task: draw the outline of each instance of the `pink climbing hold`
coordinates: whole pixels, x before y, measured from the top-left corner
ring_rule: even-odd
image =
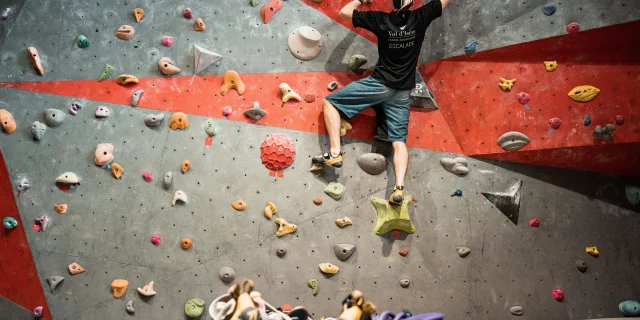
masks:
[[[574,33],[578,32],[580,28],[578,24],[576,22],[572,22],[566,26],[566,31],[569,33]]]
[[[226,106],[225,108],[224,106],[223,112],[223,116],[227,117],[228,116],[232,113],[232,108],[230,106]]]
[[[173,42],[173,38],[169,36],[163,36],[162,40],[161,40],[163,45],[166,46],[171,46]]]
[[[146,182],[151,182],[153,180],[151,172],[144,172],[142,175],[142,176]]]
[[[538,218],[534,218],[529,221],[530,228],[531,227],[538,227],[540,224],[540,220]]]
[[[193,17],[192,10],[188,7],[183,10],[183,16],[188,19],[191,19]]]
[[[555,130],[560,128],[561,124],[561,120],[559,118],[555,117],[551,119],[550,118],[549,123],[550,127]]]
[[[564,294],[562,290],[558,289],[554,289],[553,292],[553,298],[557,301],[563,301],[564,299]]]
[[[616,125],[621,125],[623,124],[625,120],[624,116],[620,115],[617,115],[616,118]]]
[[[520,92],[518,95],[518,99],[519,103],[523,104],[527,104],[530,100],[531,98],[529,94],[525,92]]]
[[[161,236],[157,235],[152,235],[151,238],[151,242],[156,245],[159,245],[161,242]]]

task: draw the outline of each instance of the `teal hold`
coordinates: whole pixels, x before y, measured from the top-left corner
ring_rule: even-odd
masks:
[[[626,317],[631,317],[640,316],[640,303],[636,301],[630,300],[622,302],[619,305],[619,311]]]
[[[18,226],[18,222],[12,217],[5,217],[3,220],[3,224],[5,228],[10,229],[12,229]]]
[[[77,39],[77,41],[78,47],[82,48],[86,48],[90,46],[90,43],[86,36],[82,35],[79,35]]]

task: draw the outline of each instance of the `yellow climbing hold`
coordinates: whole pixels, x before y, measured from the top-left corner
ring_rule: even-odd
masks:
[[[411,196],[405,196],[402,205],[390,205],[389,201],[371,196],[370,200],[377,212],[377,223],[374,232],[377,236],[395,230],[401,230],[412,235],[415,231],[415,228],[410,219],[409,212],[409,203],[413,200]]]
[[[599,256],[599,253],[596,246],[591,246],[593,247],[586,247],[586,252],[595,257]]]
[[[500,82],[499,85],[503,90],[510,91],[516,81],[516,79],[508,79],[500,78]]]
[[[268,202],[266,207],[264,208],[264,212],[265,216],[269,219],[271,219],[273,214],[277,213],[277,208],[275,204],[271,202]]]
[[[585,85],[583,86],[579,86],[570,91],[568,95],[571,98],[576,101],[583,102],[587,102],[593,100],[599,93],[601,89],[591,86]]]
[[[544,62],[546,71],[550,72],[555,70],[557,67],[557,61],[546,61]]]

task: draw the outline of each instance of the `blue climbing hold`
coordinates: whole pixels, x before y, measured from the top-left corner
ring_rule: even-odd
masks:
[[[548,16],[554,15],[553,14],[556,12],[557,8],[554,4],[550,4],[548,5],[544,5],[542,9],[544,14]]]
[[[631,317],[640,316],[640,303],[636,301],[630,300],[623,302],[619,304],[619,311],[626,317]]]
[[[472,40],[471,42],[466,45],[465,44],[464,50],[466,54],[469,54],[474,53],[477,51],[477,47],[478,43],[477,40]]]
[[[452,197],[455,196],[461,197],[463,194],[462,190],[460,189],[456,189],[452,195],[451,195]]]
[[[407,309],[403,309],[402,311],[406,316],[410,318],[411,316],[412,318],[412,313]]]
[[[584,119],[583,121],[583,125],[587,127],[590,126],[591,122],[592,122],[591,117],[587,114]]]
[[[3,220],[3,224],[5,228],[10,229],[12,229],[18,226],[18,222],[12,217],[5,217]]]

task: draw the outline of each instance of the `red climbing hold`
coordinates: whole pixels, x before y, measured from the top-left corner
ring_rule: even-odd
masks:
[[[286,312],[287,313],[291,311],[292,309],[291,305],[287,304],[282,304],[284,305],[281,305],[280,309],[282,312]]]
[[[406,257],[407,256],[409,252],[408,248],[405,248],[401,250],[400,249],[399,254],[404,257]]]
[[[617,115],[616,118],[616,125],[618,125],[618,126],[623,124],[625,120],[624,116],[620,115]]]
[[[573,33],[578,32],[580,28],[578,24],[576,22],[572,22],[566,26],[566,31],[569,33]]]
[[[207,146],[211,146],[212,144],[212,138],[211,136],[207,136],[205,140],[205,145]]]
[[[562,290],[558,289],[554,289],[553,292],[553,298],[557,301],[563,301],[564,299],[564,294]]]
[[[272,0],[268,2],[261,8],[260,12],[264,23],[265,24],[266,24],[272,19],[273,15],[281,9],[282,5],[283,5],[281,0]]]
[[[263,141],[260,148],[261,152],[261,159],[266,168],[270,170],[269,175],[274,176],[276,175],[281,178],[283,177],[283,170],[292,165],[295,159],[296,149],[294,142],[287,135],[279,133],[271,134]]]
[[[313,200],[314,204],[319,205],[321,205],[323,202],[321,199],[317,198]]]
[[[314,94],[308,93],[306,94],[304,94],[303,98],[307,103],[311,103],[315,102],[316,98]]]
[[[394,230],[393,233],[395,238],[397,238],[401,237],[402,233],[401,234],[401,230]]]
[[[531,227],[538,227],[540,223],[540,220],[538,218],[534,218],[529,221],[530,228]]]

